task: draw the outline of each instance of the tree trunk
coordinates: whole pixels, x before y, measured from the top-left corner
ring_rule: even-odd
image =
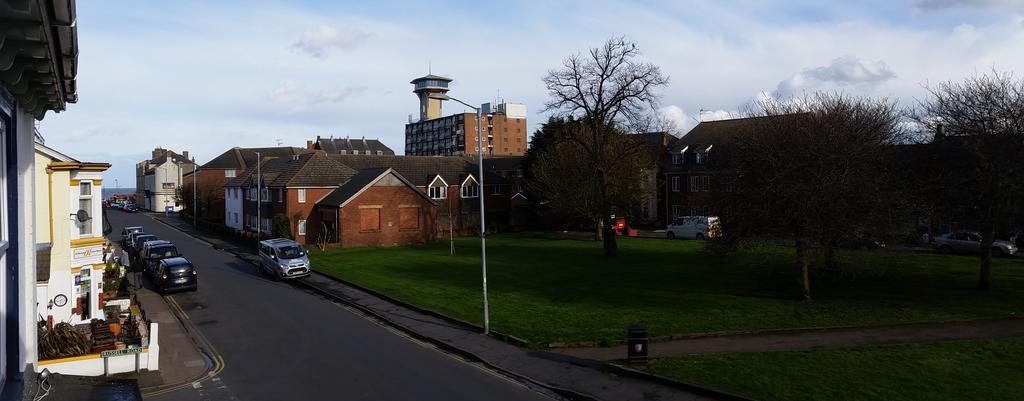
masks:
[[[833,271],[838,270],[838,262],[836,258],[836,244],[828,243],[825,250],[826,252],[825,256],[826,262],[826,267],[829,271]]]
[[[598,182],[600,186],[599,191],[601,199],[601,209],[603,214],[602,218],[603,224],[602,229],[604,257],[609,258],[617,256],[617,245],[615,236],[612,229],[613,222],[610,217],[611,208],[608,200],[605,176],[603,171],[598,170],[599,180]]]
[[[991,286],[991,273],[992,251],[992,245],[994,241],[995,233],[995,226],[989,222],[982,233],[982,239],[980,245],[980,250],[981,254],[980,263],[978,288],[985,291],[989,290]]]
[[[796,239],[796,253],[799,270],[798,283],[800,290],[800,299],[805,302],[811,300],[809,281],[809,263],[807,253],[807,242],[803,239]]]
[[[595,227],[595,240],[602,240],[604,236],[603,237],[603,232],[604,220],[600,219],[596,222]]]

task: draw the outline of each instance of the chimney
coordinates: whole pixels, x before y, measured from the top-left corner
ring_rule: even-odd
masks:
[[[181,155],[184,159],[189,160],[189,151],[183,151]]]
[[[306,143],[306,149],[311,150],[315,149],[314,148],[314,145],[312,140],[307,140]]]
[[[164,153],[164,149],[163,149],[159,147],[157,148],[155,148],[152,152],[152,159],[156,159]]]

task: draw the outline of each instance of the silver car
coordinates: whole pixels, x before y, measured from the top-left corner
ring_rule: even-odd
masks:
[[[307,276],[312,272],[307,252],[302,245],[290,239],[279,238],[259,242],[259,265],[260,269],[276,278],[294,278]]]
[[[982,239],[980,234],[971,232],[953,232],[934,237],[934,245],[937,250],[944,253],[975,253],[980,252],[980,244]],[[997,240],[992,243],[992,254],[996,257],[1013,255],[1018,251],[1017,247],[1012,243],[1007,241]]]

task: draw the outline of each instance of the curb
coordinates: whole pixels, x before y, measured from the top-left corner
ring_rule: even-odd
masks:
[[[623,376],[632,377],[654,382],[701,395],[713,397],[719,400],[728,401],[758,401],[755,399],[696,385],[690,384],[663,376],[653,374],[632,368],[624,365],[608,362],[603,364],[603,369],[609,372]]]
[[[449,321],[466,327],[470,327],[475,329],[482,333],[483,327],[473,323],[446,315],[442,313],[420,307],[401,300],[396,299],[376,291],[348,281],[331,275],[314,270],[310,270],[318,275],[364,292],[389,302],[415,311],[419,313],[426,314],[440,319]],[[518,347],[529,348],[529,341],[510,335],[491,330],[488,334],[488,336],[502,341]]]
[[[297,285],[311,290],[333,301],[343,303],[357,309],[363,313],[389,325],[416,339],[429,343],[445,351],[459,356],[465,359],[485,365],[490,369],[521,382],[531,388],[540,388],[545,389],[563,399],[574,401],[598,401],[598,399],[588,395],[571,390],[543,383],[495,365],[473,353],[447,343],[419,333],[393,321],[385,316],[355,302],[348,300],[333,293],[301,280],[291,280]]]

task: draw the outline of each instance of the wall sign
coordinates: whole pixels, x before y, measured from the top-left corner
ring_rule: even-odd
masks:
[[[175,189],[175,183],[171,182],[164,182],[166,183],[162,183],[162,189],[172,190]]]
[[[58,307],[62,307],[66,305],[68,300],[67,296],[63,294],[58,294],[60,295],[55,296],[53,300],[54,305]]]
[[[80,248],[75,248],[73,252],[73,258],[72,262],[79,262],[89,258],[98,257],[103,255],[103,249],[102,245],[97,245],[93,246]]]

